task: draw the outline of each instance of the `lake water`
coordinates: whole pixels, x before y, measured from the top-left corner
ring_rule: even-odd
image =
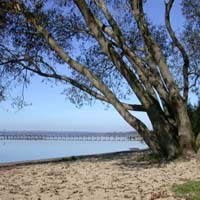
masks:
[[[38,141],[28,140],[0,140],[0,163],[23,161],[43,159],[56,158],[61,157],[81,155],[89,155],[93,154],[113,152],[130,150],[128,149],[132,148],[137,148],[142,149],[147,148],[146,144],[142,142],[138,141],[56,141],[36,140]]]

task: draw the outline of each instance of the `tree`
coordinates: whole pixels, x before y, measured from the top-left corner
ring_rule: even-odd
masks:
[[[10,0],[0,1],[0,5],[2,18],[0,26],[1,31],[0,38],[0,49],[1,91],[3,97],[6,88],[16,81],[25,84],[29,82],[29,78],[34,74],[59,81],[66,85],[66,92],[73,103],[80,103],[84,100],[98,99],[112,105],[131,126],[136,129],[153,152],[169,159],[181,155],[188,156],[194,153],[194,137],[187,111],[187,106],[190,76],[189,77],[190,59],[185,48],[173,31],[170,20],[170,12],[175,0],[170,0],[165,3],[165,17],[166,27],[155,27],[149,21],[143,9],[144,0],[115,1],[95,0],[76,0],[60,1],[60,4],[52,1],[29,0],[25,1]],[[182,91],[176,82],[176,78],[170,69],[173,53],[170,43],[178,50],[182,65],[174,67],[181,68],[182,86]],[[135,117],[132,111],[146,112],[153,126],[153,132],[140,120]],[[124,99],[134,93],[141,104],[128,104]],[[10,82],[10,77],[14,77]]]

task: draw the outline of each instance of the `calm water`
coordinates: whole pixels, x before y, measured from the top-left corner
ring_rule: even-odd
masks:
[[[21,161],[32,160],[52,158],[69,156],[82,155],[87,155],[101,153],[114,152],[128,150],[131,148],[137,148],[142,149],[147,147],[145,144],[138,141],[53,141],[49,140],[49,141],[40,140],[35,141],[23,140],[0,140],[0,163],[12,162]]]

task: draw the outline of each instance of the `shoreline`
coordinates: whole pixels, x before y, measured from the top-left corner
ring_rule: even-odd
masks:
[[[124,151],[110,152],[106,153],[102,153],[85,155],[79,155],[62,157],[50,158],[44,159],[28,160],[12,162],[0,163],[0,168],[5,168],[7,167],[18,166],[33,165],[40,164],[57,163],[62,162],[73,161],[85,159],[100,158],[108,158],[112,157],[114,160],[113,156],[118,156],[126,154],[139,153],[143,153],[150,152],[150,150],[148,149],[133,149],[135,148],[128,150]]]
[[[155,199],[164,200],[184,200],[187,198],[175,196],[170,189],[176,184],[181,184],[190,181],[200,180],[200,161],[194,158],[190,160],[176,160],[172,162],[157,162],[150,160],[149,154],[150,150],[142,150],[138,151],[126,151],[102,154],[89,155],[34,161],[22,163],[13,163],[10,165],[0,167],[0,199],[39,200],[57,200],[61,199],[78,200],[91,200],[95,199],[100,200],[151,200]]]

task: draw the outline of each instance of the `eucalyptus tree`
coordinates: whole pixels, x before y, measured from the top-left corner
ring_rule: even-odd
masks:
[[[168,158],[172,158],[181,155],[187,156],[193,154],[195,150],[193,133],[191,127],[191,123],[187,113],[187,104],[190,87],[190,58],[184,45],[185,43],[178,39],[171,25],[170,14],[174,0],[165,1],[165,12],[163,16],[165,20],[165,27],[152,25],[143,9],[145,1],[141,0],[115,0],[111,1],[101,0],[65,0],[61,1],[35,0],[10,0],[4,1],[0,0],[1,13],[0,28],[0,74],[1,78],[0,85],[1,97],[5,97],[6,89],[17,82],[24,84],[28,83],[30,76],[37,74],[43,77],[59,81],[65,85],[65,92],[73,103],[81,104],[85,101],[90,101],[97,99],[112,105],[127,122],[139,133],[151,150],[155,153]],[[149,129],[143,122],[134,116],[134,111],[145,112],[148,116],[152,124],[153,130]],[[182,81],[179,86],[177,82],[177,77],[172,73],[171,67],[179,69]],[[127,103],[126,99],[134,94],[140,103]],[[174,52],[174,46],[178,52],[180,61],[173,65]]]

